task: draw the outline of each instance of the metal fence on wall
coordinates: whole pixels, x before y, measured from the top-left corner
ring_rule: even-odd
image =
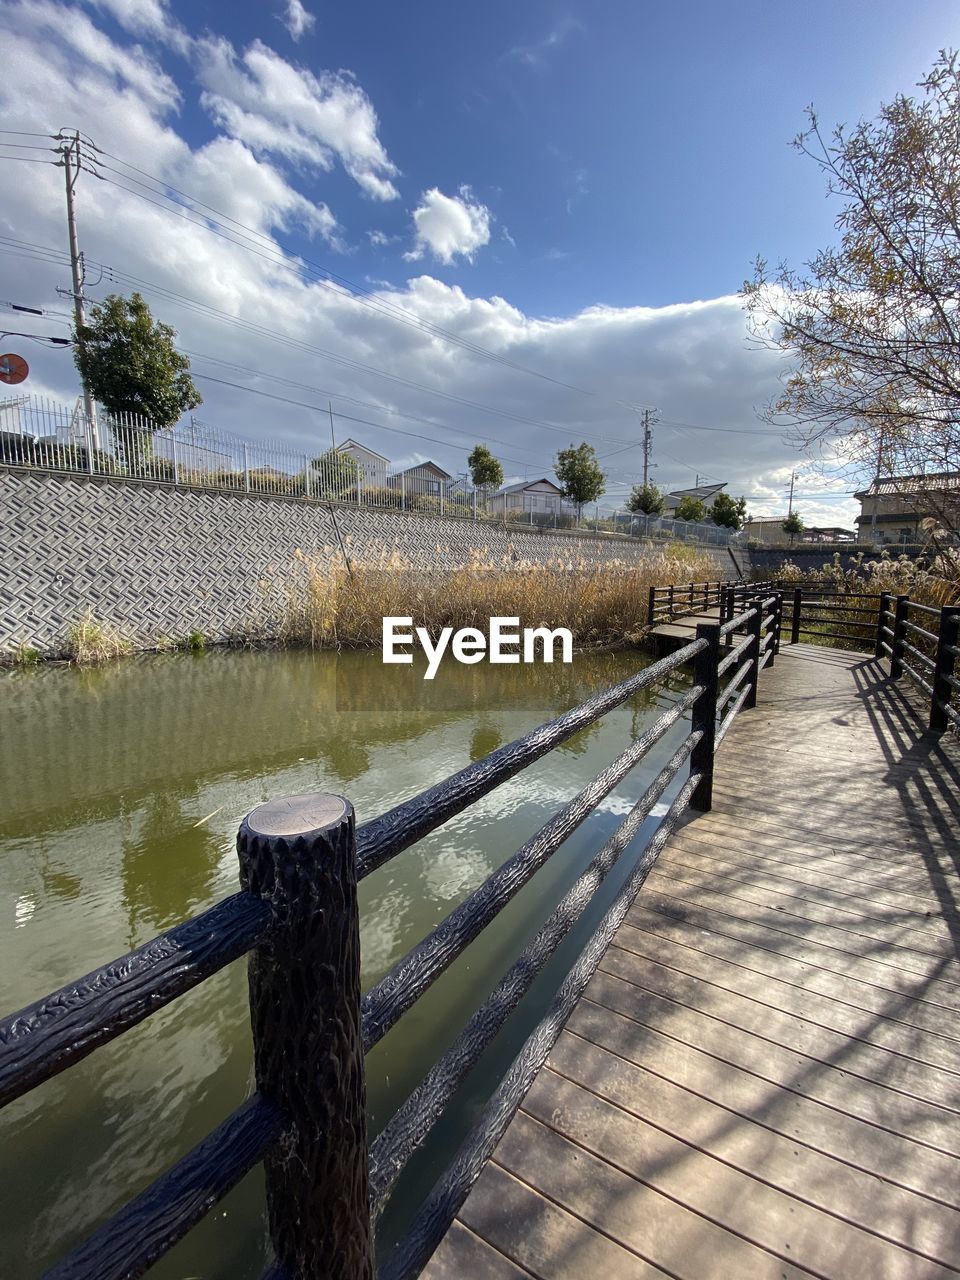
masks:
[[[580,515],[572,505],[535,492],[512,494],[510,509],[461,479],[444,478],[418,467],[393,473],[377,472],[329,446],[309,453],[274,441],[248,439],[231,434],[191,416],[171,428],[159,430],[148,419],[133,415],[112,415],[100,408],[93,423],[87,420],[81,401],[73,408],[47,398],[25,395],[0,401],[0,465],[133,479],[158,483],[288,497],[308,501],[338,502],[374,509],[417,512],[531,527],[584,530],[665,542],[675,540],[727,546],[737,535],[710,522],[688,522],[620,511],[603,511],[592,503]]]

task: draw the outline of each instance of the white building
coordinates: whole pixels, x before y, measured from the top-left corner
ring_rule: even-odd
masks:
[[[382,488],[386,486],[386,476],[389,459],[354,440],[349,438],[337,447],[339,452],[348,454],[356,460],[364,487],[375,487]]]

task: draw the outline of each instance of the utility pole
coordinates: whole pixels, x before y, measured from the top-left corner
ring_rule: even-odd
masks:
[[[788,506],[788,519],[792,514],[792,509],[794,490],[794,486],[797,472],[793,471],[791,477]]]
[[[65,173],[67,215],[75,320],[78,334],[85,325],[83,289],[84,283],[83,261],[79,248],[74,199],[74,192],[81,166],[80,139],[78,131],[72,139],[62,138],[60,152]],[[83,385],[83,397],[86,416],[90,428],[92,445],[95,450],[100,450],[99,430],[96,414],[96,407],[85,379]]]
[[[645,488],[648,484],[649,480],[650,462],[652,446],[652,435],[650,419],[651,414],[649,409],[645,408],[643,412],[644,435],[643,436],[643,484]]]

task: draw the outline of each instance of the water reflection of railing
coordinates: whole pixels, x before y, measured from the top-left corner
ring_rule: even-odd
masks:
[[[621,887],[452,1162],[379,1270],[384,1280],[416,1276],[445,1231],[517,1108],[671,832],[688,808],[710,809],[714,753],[740,709],[755,705],[760,671],[776,657],[780,601],[773,596],[753,599],[729,621],[700,625],[696,640],[356,830],[352,805],[339,795],[315,794],[267,802],[245,818],[238,837],[242,892],[0,1023],[0,1106],[76,1063],[247,952],[257,1092],[220,1126],[46,1275],[60,1279],[139,1277],[258,1163],[264,1163],[274,1280],[352,1280],[373,1275],[372,1235],[376,1220],[411,1155],[421,1146],[459,1088],[665,795],[671,798],[661,822],[632,863]],[[641,691],[655,688],[691,661],[694,682],[620,754],[385,975],[361,999],[357,882]],[[691,727],[675,751],[477,1012],[368,1149],[364,1113],[364,1057],[476,938],[592,812],[688,711]]]

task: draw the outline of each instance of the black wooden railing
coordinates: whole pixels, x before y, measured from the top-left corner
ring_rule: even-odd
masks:
[[[373,1275],[372,1230],[400,1174],[443,1113],[445,1107],[674,781],[687,769],[687,775],[647,844],[634,857],[626,880],[455,1157],[378,1271],[382,1280],[402,1280],[417,1275],[449,1225],[513,1115],[667,839],[687,809],[710,808],[714,754],[741,708],[755,706],[760,671],[775,659],[781,600],[758,596],[721,623],[699,625],[695,641],[357,829],[349,801],[320,793],[268,802],[247,815],[238,834],[241,892],[128,954],[0,1022],[0,1106],[75,1063],[247,952],[257,1092],[221,1125],[49,1272],[57,1280],[125,1280],[140,1276],[261,1160],[264,1166],[274,1280],[365,1280]],[[580,730],[692,661],[693,685],[361,998],[357,882]],[[480,933],[605,797],[689,711],[690,728],[679,746],[466,1026],[368,1149],[365,1126],[364,1056]]]
[[[955,704],[960,694],[960,679],[956,676],[957,660],[960,655],[960,605],[937,607],[910,600],[908,595],[884,593],[879,600],[879,612],[875,630],[875,654],[877,658],[890,657],[890,676],[897,680],[905,674],[929,701],[929,729],[942,733],[951,725],[960,729],[960,712]]]
[[[661,587],[653,586],[649,589],[648,620],[650,627],[702,611],[718,605],[725,583],[721,580],[713,582],[673,584]]]

